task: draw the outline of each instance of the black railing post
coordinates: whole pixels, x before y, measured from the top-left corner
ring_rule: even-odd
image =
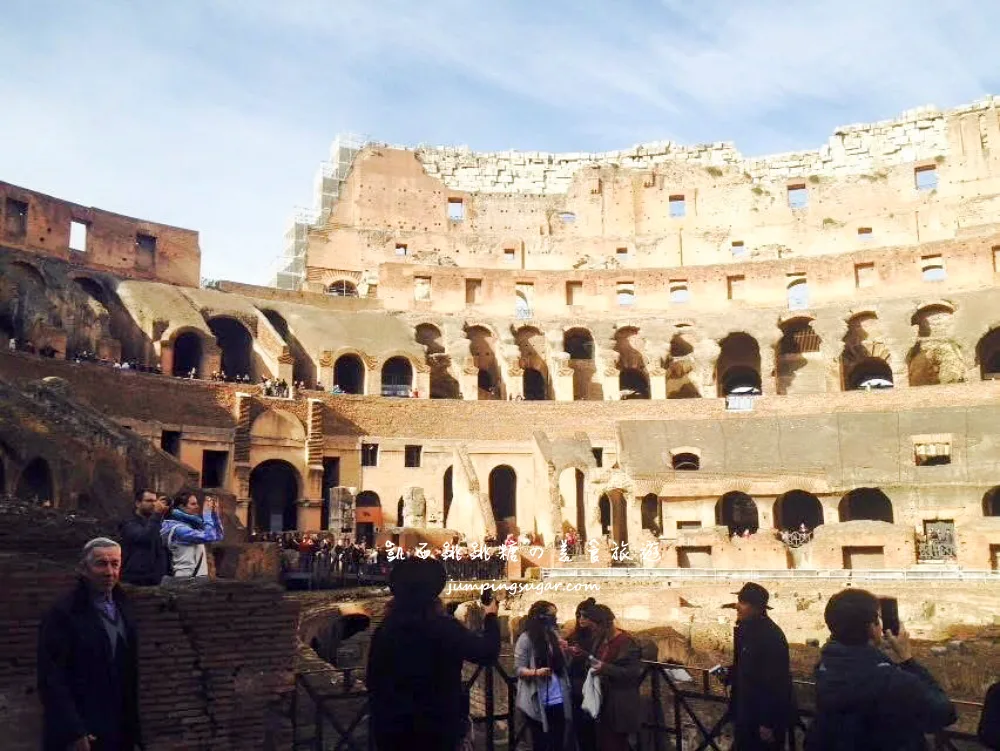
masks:
[[[298,733],[299,729],[298,714],[298,696],[300,688],[300,678],[296,676],[293,693],[291,699],[291,707],[292,737],[292,747],[293,751],[298,748]]]
[[[484,672],[486,683],[485,689],[486,717],[486,747],[487,751],[495,751],[495,710],[494,681],[495,669],[492,663],[486,667]],[[508,733],[510,733],[510,727],[508,727]],[[510,719],[507,724],[510,726]]]
[[[324,722],[323,713],[322,698],[314,696],[315,709],[314,748],[322,750],[324,746],[323,737],[324,734],[323,729]]]
[[[675,686],[672,685],[673,693],[673,720],[674,726],[675,748],[679,750],[683,748],[683,738],[681,712],[682,708],[682,699]]]
[[[653,746],[655,751],[662,751],[662,720],[663,714],[661,702],[662,698],[661,691],[659,670],[658,667],[653,667],[650,671],[652,682],[651,687],[654,715]],[[680,745],[675,742],[675,748],[679,749]]]
[[[515,704],[516,694],[516,678],[512,679],[505,677],[505,684],[507,685],[508,751],[516,751],[518,740],[517,734],[515,731],[515,714],[516,708]]]

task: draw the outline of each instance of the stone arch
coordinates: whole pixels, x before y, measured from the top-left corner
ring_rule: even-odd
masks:
[[[873,311],[861,311],[851,316],[847,321],[847,331],[843,339],[843,349],[841,355],[841,369],[842,385],[844,390],[851,390],[887,387],[884,381],[894,385],[894,378],[891,366],[891,353],[883,342],[883,335],[877,314]]]
[[[718,499],[715,509],[716,525],[728,527],[730,535],[737,535],[742,536],[746,531],[753,535],[759,530],[759,518],[757,506],[752,497],[742,491],[731,491],[724,494]]]
[[[496,352],[498,338],[492,330],[486,326],[479,324],[467,326],[465,334],[469,341],[469,349],[473,368],[477,374],[478,400],[493,400],[506,398],[506,391],[501,374],[498,358]]]
[[[785,530],[798,530],[804,525],[807,530],[812,530],[824,523],[824,518],[822,505],[818,497],[812,493],[797,489],[788,491],[777,498],[774,504],[774,524],[776,529]]]
[[[272,408],[263,412],[254,419],[250,429],[250,434],[252,438],[302,442],[306,441],[306,431],[299,418],[290,412]]]
[[[954,326],[954,315],[955,309],[953,305],[945,301],[936,301],[936,302],[920,306],[911,317],[911,325],[917,327],[917,337],[947,337],[952,335]]]
[[[289,328],[286,318],[278,311],[268,308],[260,308],[261,312],[286,343],[293,362],[293,380],[297,382],[301,381],[311,388],[317,383],[316,368],[314,361],[308,354],[301,343]]]
[[[622,326],[615,331],[614,338],[614,350],[617,354],[617,364],[619,373],[618,382],[620,399],[649,399],[651,395],[649,379],[644,352],[645,348],[645,342],[641,335],[639,327],[634,326]]]
[[[302,485],[300,475],[293,465],[286,461],[278,459],[269,459],[253,467],[249,477],[250,507],[250,528],[256,531],[275,532],[296,530],[298,525],[297,512],[297,505]]]
[[[845,375],[845,390],[868,390],[894,387],[893,373],[891,368],[885,360],[871,356],[853,364],[849,373]]]
[[[644,370],[632,368],[627,368],[620,371],[618,381],[619,390],[622,399],[650,399],[650,389],[649,378]]]
[[[685,448],[681,448],[671,451],[671,462],[672,468],[676,471],[696,471],[700,469],[700,453],[697,449]]]
[[[560,498],[560,505],[564,510],[562,514],[565,526],[567,520],[572,520],[571,525],[575,530],[580,540],[586,541],[587,513],[585,495],[585,473],[580,468],[573,466],[562,468],[558,476],[558,491]]]
[[[985,492],[982,501],[983,515],[989,517],[996,517],[1000,516],[1000,485],[990,489]]]
[[[414,330],[415,340],[424,348],[426,355],[426,361],[430,369],[430,399],[458,399],[462,397],[459,384],[450,371],[450,359],[446,353],[443,334],[438,326],[431,323],[425,322],[417,325]]]
[[[525,400],[545,400],[553,398],[546,355],[547,351],[547,343],[544,335],[536,326],[522,326],[514,332],[514,340],[519,352],[519,359],[518,364],[522,371],[522,392]]]
[[[611,533],[611,526],[612,522],[610,498],[607,493],[602,493],[598,502],[598,513],[602,536],[610,537]]]
[[[17,271],[23,274],[34,283],[44,288],[48,283],[42,270],[34,264],[23,260],[16,260],[11,262],[9,268],[13,271]]]
[[[717,360],[715,372],[718,389],[718,396],[723,397],[733,394],[748,394],[759,395],[761,391],[761,361],[760,348],[756,339],[744,332],[735,332],[728,335],[720,341],[720,353]]]
[[[449,466],[444,472],[442,480],[443,514],[442,525],[447,529],[447,522],[454,496],[454,475],[453,466]]]
[[[334,363],[334,385],[339,387],[344,393],[360,395],[365,393],[365,366],[361,357],[354,353],[346,353],[339,356]]]
[[[955,342],[949,339],[924,338],[917,341],[908,353],[907,362],[909,382],[910,386],[918,386],[957,383],[964,381],[966,369],[961,350]]]
[[[659,498],[656,493],[649,493],[643,497],[640,504],[641,522],[642,529],[652,532],[658,538],[662,533],[662,505]]]
[[[359,297],[358,287],[354,281],[347,279],[337,279],[327,285],[325,292],[328,295],[336,297]]]
[[[407,357],[397,355],[389,358],[383,363],[381,371],[381,396],[388,396],[409,397],[413,390],[414,367]]]
[[[777,344],[776,360],[778,381],[777,388],[779,394],[802,393],[818,393],[825,390],[825,369],[821,360],[817,358],[822,342],[812,325],[812,319],[808,317],[797,317],[784,321],[781,325],[782,335]]]
[[[193,370],[195,377],[202,377],[201,366],[203,355],[203,335],[195,330],[189,329],[177,333],[173,340],[173,358],[172,375],[186,378]]]
[[[598,399],[603,399],[603,390],[601,385],[595,382],[596,367],[595,362],[595,348],[593,335],[589,329],[582,327],[573,327],[565,330],[563,337],[563,349],[569,356],[567,363],[573,374],[573,401]]]
[[[18,498],[25,501],[42,503],[48,501],[55,505],[55,491],[52,473],[48,462],[43,457],[36,457],[27,463],[22,470],[18,478],[14,495]]]
[[[599,512],[601,516],[602,532],[605,528],[605,510],[607,514],[607,529],[612,541],[622,543],[628,543],[627,506],[628,504],[624,489],[613,488],[606,491],[599,500]]]
[[[229,377],[249,375],[255,382],[259,374],[254,367],[253,346],[253,336],[245,323],[232,316],[220,315],[208,319],[208,325],[221,352],[221,370]]]
[[[497,536],[501,539],[505,538],[508,533],[515,532],[517,527],[516,519],[517,505],[517,476],[515,470],[508,465],[499,465],[492,469],[489,475],[488,486],[490,503],[497,526]]]
[[[689,334],[684,331],[680,331],[672,336],[670,343],[667,371],[666,394],[668,399],[700,398],[701,394],[697,384],[691,379],[696,365],[694,357],[695,347],[689,338]]]
[[[844,522],[862,520],[882,521],[890,523],[894,521],[893,507],[891,501],[883,491],[877,488],[866,487],[852,490],[843,496],[838,506],[839,521]]]
[[[978,342],[976,348],[976,360],[980,370],[980,376],[982,380],[1000,380],[1000,325],[989,330]]]

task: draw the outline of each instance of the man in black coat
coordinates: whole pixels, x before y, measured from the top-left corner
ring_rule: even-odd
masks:
[[[816,671],[816,716],[809,730],[805,746],[808,751],[922,751],[928,748],[924,735],[940,731],[957,720],[955,707],[930,673],[912,658],[908,636],[903,628],[897,636],[882,630],[879,600],[865,590],[847,589],[831,597],[823,614],[832,637],[824,647]]]
[[[157,586],[169,572],[170,555],[160,533],[163,520],[170,510],[170,506],[165,499],[148,490],[140,490],[136,493],[134,514],[120,524],[120,532],[123,542],[122,581],[139,586]]]
[[[43,751],[132,751],[141,744],[138,713],[137,638],[128,604],[118,584],[121,565],[121,550],[117,543],[107,538],[96,538],[85,545],[80,569],[81,577],[73,591],[58,601],[44,618],[40,628],[37,665],[39,693],[43,708]]]
[[[411,749],[425,751],[454,751],[467,728],[468,706],[462,683],[462,667],[465,660],[485,664],[496,661],[501,648],[496,599],[485,607],[482,635],[474,634],[447,613],[438,596],[444,588],[446,577],[442,561],[415,557],[395,562],[390,577],[390,587],[394,596],[383,624],[373,633],[366,676],[377,750],[384,751]]]
[[[767,616],[769,594],[765,588],[755,583],[747,583],[737,594],[737,604],[728,606],[737,610],[737,624],[734,630],[734,661],[729,673],[731,692],[730,710],[735,732],[735,748],[739,751],[750,751],[784,748],[787,732],[794,722],[796,712],[787,641],[780,627]]]

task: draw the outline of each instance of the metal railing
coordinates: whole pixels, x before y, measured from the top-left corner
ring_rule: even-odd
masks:
[[[643,718],[640,731],[633,736],[630,746],[635,751],[665,751],[669,749],[704,751],[722,751],[722,738],[731,724],[728,708],[729,699],[721,685],[711,677],[707,669],[644,660],[639,689]],[[293,749],[349,749],[369,751],[375,748],[369,697],[355,670],[330,668],[297,674],[291,709]],[[495,751],[499,746],[511,751],[529,748],[526,725],[515,709],[517,679],[499,662],[476,668],[463,683],[467,692],[476,691],[484,711],[472,715],[476,748]],[[984,748],[972,733],[947,729],[933,738],[934,751],[959,751]],[[810,708],[800,709],[796,724],[789,734],[785,748],[794,751],[803,747],[806,731],[814,713]],[[961,715],[978,717],[983,705],[975,702],[954,701]],[[810,681],[795,681],[797,694],[807,694],[815,687]],[[497,687],[507,695],[497,697]],[[683,677],[683,670],[691,680],[678,680]]]
[[[542,568],[541,573],[542,579],[602,578],[742,581],[791,580],[888,581],[991,581],[1000,582],[1000,570],[906,570],[874,569],[816,570],[794,569],[763,570],[745,569],[736,570],[681,568],[654,568],[635,567],[631,568]]]

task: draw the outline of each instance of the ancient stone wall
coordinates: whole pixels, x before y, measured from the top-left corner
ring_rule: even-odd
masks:
[[[116,214],[100,209],[78,205],[17,186],[0,182],[0,209],[3,219],[0,241],[6,246],[69,261],[79,267],[112,272],[123,277],[149,279],[187,286],[198,286],[200,270],[200,250],[197,232]],[[71,222],[84,227],[82,247],[71,247],[77,238],[71,236]]]

